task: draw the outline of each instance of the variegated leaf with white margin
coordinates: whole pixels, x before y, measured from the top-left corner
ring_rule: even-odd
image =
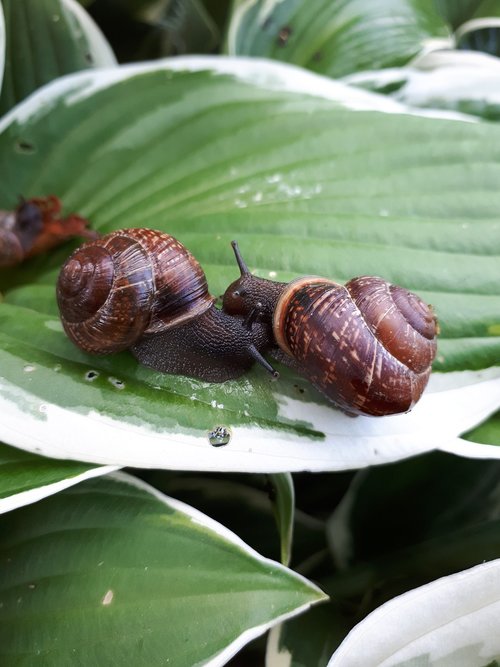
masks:
[[[497,208],[495,126],[405,116],[401,105],[290,66],[237,58],[188,58],[79,74],[54,82],[13,110],[0,124],[0,158],[9,166],[0,193],[6,207],[18,193],[57,193],[69,209],[81,212],[101,231],[143,224],[173,233],[193,251],[206,270],[213,293],[220,294],[237,273],[228,240],[237,235],[251,266],[261,275],[287,280],[300,273],[318,273],[341,280],[384,268],[384,277],[414,289],[435,305],[442,328],[437,366],[448,370],[487,367],[498,360],[498,296],[497,227],[492,217]],[[287,371],[273,384],[257,368],[237,382],[214,385],[159,374],[138,366],[128,353],[101,359],[80,353],[63,335],[54,300],[54,281],[66,248],[5,277],[11,288],[31,270],[32,284],[9,291],[0,307],[1,435],[7,443],[49,455],[107,464],[190,469],[250,471],[339,470],[395,460],[434,448],[461,448],[459,436],[500,407],[500,368],[434,376],[422,401],[410,415],[380,419],[346,417],[331,407],[304,381]],[[209,434],[218,426],[225,426],[231,439],[225,447],[212,448]],[[499,456],[500,449],[466,443],[474,456]],[[17,150],[23,136],[32,142],[33,150],[27,153]],[[428,152],[431,144],[443,163]],[[93,169],[80,169],[85,160]]]
[[[427,109],[439,109],[476,115],[489,120],[500,120],[500,60],[496,57],[472,51],[432,51],[417,59],[408,67],[362,72],[345,77],[346,83],[381,93],[387,92],[390,97],[408,106]]]
[[[75,0],[2,0],[6,23],[3,43],[6,54],[5,78],[2,93],[0,97],[0,110],[3,114],[41,86],[65,74],[94,67],[108,67],[116,65],[116,59],[110,46],[100,29],[82,6]]]
[[[402,667],[410,665],[424,665],[428,667],[483,667],[500,659],[500,634],[498,630],[498,620],[500,616],[500,560],[495,560],[440,579],[401,595],[384,604],[369,615],[352,630],[331,658],[328,667]]]
[[[77,463],[48,459],[19,450],[0,443],[0,514],[10,511],[42,499],[88,479],[107,474],[116,470],[118,466],[109,466],[97,467],[82,463]]]
[[[74,664],[96,665],[129,664],[135,667],[172,664],[181,667],[224,665],[239,649],[272,626],[308,609],[312,605],[327,598],[315,585],[276,562],[261,556],[226,528],[191,507],[170,498],[132,476],[118,474],[88,481],[36,504],[0,518],[0,557],[3,565],[0,574],[0,664],[41,662],[56,667]]]
[[[26,391],[14,383],[0,380],[0,406],[2,414],[0,438],[12,445],[48,456],[110,465],[191,470],[218,470],[255,472],[316,471],[354,469],[393,461],[434,449],[440,449],[471,457],[500,458],[500,448],[490,445],[479,445],[458,437],[491,415],[500,406],[500,367],[486,371],[433,374],[428,390],[410,414],[383,418],[360,417],[353,419],[326,405],[308,404],[283,396],[275,395],[279,409],[276,429],[267,427],[263,423],[236,425],[231,411],[221,412],[222,417],[217,415],[217,405],[200,405],[197,412],[206,412],[207,426],[204,435],[170,423],[162,427],[160,418],[153,413],[148,420],[147,407],[128,384],[101,410],[97,407],[85,408],[85,394],[79,407],[69,408],[48,401],[40,395],[53,373],[51,368],[37,364],[28,371],[27,381],[35,382],[39,378],[39,386]],[[231,436],[227,445],[214,447],[210,441],[210,418],[214,429],[223,419]],[[278,429],[280,416],[283,424],[306,420],[309,434]],[[78,390],[81,385],[65,378],[68,395]],[[117,418],[112,416],[112,400],[120,402]],[[18,364],[18,374],[23,373],[22,362]]]
[[[387,67],[404,64],[421,51],[426,42],[437,36],[447,36],[448,30],[433,4],[427,0],[379,0],[373,3],[362,0],[316,0],[312,2],[305,0],[249,0],[238,4],[233,11],[227,32],[227,51],[232,55],[248,55],[261,56],[296,64],[328,76],[337,77],[361,70]]]

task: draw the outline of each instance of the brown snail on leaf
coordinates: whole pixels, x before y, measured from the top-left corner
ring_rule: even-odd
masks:
[[[258,320],[272,326],[275,347],[274,356],[303,375],[333,403],[349,414],[361,414],[378,416],[408,412],[420,398],[430,376],[432,362],[436,354],[438,327],[434,311],[415,294],[380,278],[367,276],[356,278],[343,285],[318,277],[299,278],[287,284],[256,277],[249,272],[236,244],[232,242],[241,277],[228,287],[223,298],[223,310],[228,314],[245,317],[252,312],[259,311]]]
[[[14,211],[0,211],[0,268],[15,266],[23,260],[42,253],[75,236],[80,236],[88,238],[96,238],[96,233],[88,229],[88,221],[76,214],[71,214],[65,218],[61,217],[61,202],[55,195],[45,197],[26,199],[22,198]]]
[[[235,317],[215,308],[215,298],[209,294],[205,275],[196,259],[180,242],[170,235],[150,229],[137,228],[116,231],[81,246],[67,259],[60,272],[57,284],[57,300],[64,329],[71,340],[84,351],[96,354],[107,354],[129,349],[140,362],[161,372],[185,375],[212,382],[220,382],[241,376],[256,361],[272,374],[276,373],[260,352],[271,346],[272,336],[268,324],[255,322],[255,316]]]

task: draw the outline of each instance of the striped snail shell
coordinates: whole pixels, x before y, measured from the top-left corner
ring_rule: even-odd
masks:
[[[419,399],[428,381],[436,351],[437,324],[433,311],[417,295],[377,277],[358,277],[343,285],[317,278],[303,278],[289,283],[278,300],[273,317],[273,333],[280,348],[295,361],[302,373],[328,398],[348,413],[380,416],[408,412]]]
[[[303,375],[333,403],[351,415],[361,414],[379,416],[408,412],[419,399],[428,381],[437,346],[438,325],[433,310],[415,294],[377,277],[358,277],[343,286],[327,279],[315,277],[300,278],[289,283],[281,283],[253,276],[244,262],[237,244],[232,243],[241,276],[227,288],[223,298],[223,310],[230,315],[247,317],[257,311],[259,321],[271,323],[275,345],[270,354]]]
[[[57,298],[64,330],[71,340],[84,351],[99,354],[117,352],[130,347],[144,334],[161,332],[186,322],[205,312],[212,306],[214,299],[209,293],[204,272],[192,254],[172,236],[155,230],[138,228],[113,232],[98,239],[84,244],[71,255],[62,267],[57,284]]]

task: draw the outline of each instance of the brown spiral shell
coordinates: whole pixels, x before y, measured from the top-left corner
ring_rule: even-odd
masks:
[[[172,236],[155,230],[138,228],[113,232],[96,240],[84,244],[71,255],[62,267],[57,284],[57,298],[64,329],[71,340],[84,351],[99,354],[121,351],[131,346],[145,333],[153,333],[166,330],[196,317],[210,308],[215,299],[209,294],[205,276],[199,264],[184,246]]]
[[[291,282],[280,297],[273,318],[274,335],[281,349],[295,359],[302,373],[332,401],[347,412],[353,414],[385,415],[408,412],[420,397],[427,383],[436,351],[437,322],[433,312],[417,295],[377,277],[362,277],[353,279],[343,286],[321,278],[307,277]]]

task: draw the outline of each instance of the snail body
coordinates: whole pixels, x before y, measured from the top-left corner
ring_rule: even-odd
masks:
[[[27,199],[21,199],[15,210],[11,211],[0,211],[0,268],[4,268],[14,266],[24,260],[48,250],[74,236],[81,236],[89,238],[95,237],[95,233],[87,229],[88,221],[80,216],[72,214],[65,218],[61,217],[61,202],[56,196],[50,195],[46,197]]]
[[[187,375],[212,382],[218,382],[241,376],[256,360],[273,372],[260,353],[270,343],[270,329],[264,322],[248,327],[243,318],[233,317],[215,308],[213,296],[209,294],[205,274],[192,254],[174,237],[154,230],[138,228],[116,231],[81,246],[67,259],[60,272],[57,285],[57,300],[64,329],[68,336],[80,349],[93,354],[108,354],[129,349],[140,362],[162,372]]]
[[[436,351],[437,324],[433,311],[416,295],[401,287],[393,285],[378,277],[367,276],[353,279],[344,286],[322,278],[312,277],[301,278],[288,284],[270,281],[252,276],[240,256],[237,246],[233,244],[242,275],[225,292],[223,306],[225,311],[234,315],[243,315],[259,304],[262,319],[272,324],[276,357],[302,374],[333,403],[349,414],[364,414],[377,416],[408,412],[419,399],[427,383]]]

